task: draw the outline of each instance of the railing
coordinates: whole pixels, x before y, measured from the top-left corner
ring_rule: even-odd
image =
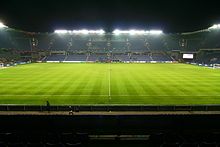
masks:
[[[174,106],[168,105],[162,105],[158,106],[154,105],[71,105],[59,106],[51,105],[53,106],[33,105],[0,105],[0,111],[71,111],[71,110],[76,112],[83,111],[96,111],[94,112],[103,111],[149,111],[220,111],[220,105],[172,105]]]

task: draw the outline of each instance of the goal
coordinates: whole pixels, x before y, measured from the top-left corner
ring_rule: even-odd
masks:
[[[1,68],[5,65],[3,63],[0,63],[0,68]]]
[[[213,68],[215,68],[220,69],[220,64],[213,64]]]

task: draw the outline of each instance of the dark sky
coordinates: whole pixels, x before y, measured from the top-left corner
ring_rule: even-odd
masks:
[[[215,23],[220,23],[220,11],[218,2],[211,0],[205,2],[204,0],[163,0],[159,1],[153,0],[73,0],[69,1],[65,0],[16,0],[7,0],[1,1],[0,8],[0,19],[7,25],[11,27],[29,31],[42,32],[50,32],[57,28],[70,29],[78,29],[83,28],[96,29],[103,28],[107,31],[111,31],[115,28],[128,29],[134,28],[139,29],[161,29],[165,32],[181,32],[192,31],[206,28]]]

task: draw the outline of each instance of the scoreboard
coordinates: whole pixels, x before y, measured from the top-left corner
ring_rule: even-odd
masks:
[[[194,57],[194,55],[192,54],[183,54],[183,59],[193,59]]]

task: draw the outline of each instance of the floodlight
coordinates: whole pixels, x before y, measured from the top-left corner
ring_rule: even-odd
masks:
[[[0,23],[0,28],[6,28],[8,27],[1,22]]]
[[[129,30],[129,34],[132,35],[141,35],[145,34],[145,31],[143,30]]]
[[[137,35],[159,35],[163,33],[163,31],[159,30],[152,30],[148,31],[142,30],[119,30],[117,29],[113,31],[113,34],[118,35],[122,34]]]
[[[88,30],[85,29],[81,30],[73,30],[72,33],[75,34],[86,34],[84,35],[89,34],[97,34],[101,35],[105,33],[105,31],[101,29],[102,30]]]
[[[68,34],[66,33],[73,34],[85,34],[83,35],[92,34],[96,34],[101,35],[105,33],[105,31],[101,29],[99,30],[89,30],[84,29],[80,30],[72,30],[74,31],[66,30],[56,30],[53,32],[60,34]]]
[[[97,33],[101,35],[105,33],[105,31],[101,29],[101,30],[96,31],[99,32]]]
[[[59,34],[63,34],[70,33],[70,31],[66,30],[55,30],[54,32]]]
[[[118,35],[122,34],[121,33],[121,31],[117,29],[113,31],[113,34]]]
[[[149,34],[155,35],[159,35],[163,33],[163,31],[159,30],[151,30],[150,29]]]
[[[78,34],[81,33],[77,30],[73,30],[72,33],[74,34]]]
[[[214,25],[208,28],[209,29],[220,29],[220,24],[214,24]]]
[[[119,30],[117,29],[113,31],[113,34],[117,35],[124,34],[131,34],[131,35],[135,34],[136,31],[134,30],[128,31],[130,30]]]
[[[89,34],[89,31],[85,29],[83,30],[79,30],[79,33],[85,34]]]

